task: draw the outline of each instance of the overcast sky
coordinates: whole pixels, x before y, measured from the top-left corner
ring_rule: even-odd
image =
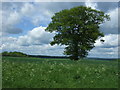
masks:
[[[116,2],[89,2],[85,1],[87,2],[45,2],[4,2],[2,3],[2,7],[0,10],[0,14],[2,18],[2,30],[0,30],[0,37],[2,37],[2,41],[1,45],[0,50],[5,51],[18,51],[23,52],[28,54],[39,55],[56,55],[58,56],[63,55],[64,47],[66,46],[57,46],[59,45],[52,46],[49,44],[52,39],[54,35],[54,33],[45,32],[45,29],[51,21],[51,17],[53,16],[55,12],[58,12],[64,9],[68,9],[73,8],[73,7],[82,5],[84,6],[91,7],[94,9],[100,10],[110,15],[111,20],[101,25],[100,30],[105,33],[105,37],[103,38],[105,41],[106,42],[102,43],[98,39],[95,44],[96,47],[90,51],[89,55],[87,56],[91,57],[108,58],[117,58],[118,56],[118,31],[118,3]]]

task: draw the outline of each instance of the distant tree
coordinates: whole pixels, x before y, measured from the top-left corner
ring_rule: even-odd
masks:
[[[5,51],[6,52],[2,52],[2,56],[7,56],[20,57],[26,57],[28,55],[21,52],[15,52],[17,51],[13,52],[9,52]]]
[[[50,23],[46,29],[46,31],[52,32],[56,32],[56,36],[55,34],[54,39],[51,43],[51,45],[57,44],[60,45],[66,45],[64,53],[65,54],[70,56],[70,59],[77,60],[80,58],[86,57],[88,55],[88,51],[90,51],[94,46],[95,41],[99,38],[104,36],[104,34],[103,33],[99,31],[99,25],[103,23],[107,20],[111,20],[110,19],[109,15],[105,14],[104,12],[93,9],[89,8],[91,7],[78,6],[70,9],[66,9],[56,13],[55,14],[52,18],[52,22]],[[100,40],[103,41],[105,40]]]
[[[8,56],[8,52],[7,51],[3,51],[5,52],[2,52],[3,57],[4,56]]]

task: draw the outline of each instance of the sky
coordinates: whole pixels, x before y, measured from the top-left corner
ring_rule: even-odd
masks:
[[[55,34],[53,33],[46,32],[45,30],[48,25],[51,21],[51,18],[54,14],[55,13],[60,11],[64,9],[68,9],[73,8],[73,7],[82,5],[85,6],[90,7],[93,9],[104,11],[105,13],[110,15],[111,20],[104,23],[100,25],[100,30],[106,35],[102,38],[106,41],[103,44],[102,42],[101,44],[100,39],[96,40],[95,47],[89,53],[88,57],[108,58],[118,58],[118,49],[120,45],[118,45],[118,35],[119,37],[118,30],[118,3],[116,2],[93,2],[87,1],[85,2],[2,2],[2,8],[0,8],[0,17],[2,17],[0,21],[2,21],[2,25],[1,23],[0,25],[2,28],[0,31],[0,38],[2,38],[2,42],[0,42],[0,51],[17,51],[22,52],[27,54],[36,55],[42,55],[59,56],[63,56],[64,48],[66,46],[61,46],[57,45],[51,46],[49,43],[52,41]]]

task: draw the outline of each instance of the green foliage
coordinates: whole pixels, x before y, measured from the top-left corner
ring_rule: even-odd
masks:
[[[48,59],[25,57],[3,57],[2,64],[2,84],[3,88],[118,88],[118,81],[117,83],[118,77],[118,65],[117,61],[113,60],[114,61],[95,60],[84,60],[76,61],[71,61],[67,59]]]
[[[2,56],[8,56],[21,57],[26,57],[28,55],[21,52],[15,52],[17,51],[13,52],[9,52],[5,51],[6,52],[2,52]]]
[[[108,14],[107,16],[104,12],[95,10],[90,8],[91,7],[78,6],[80,7],[75,7],[68,10],[68,9],[63,10],[57,13],[52,17],[52,21],[48,26],[46,29],[46,31],[52,32],[56,32],[56,35],[54,37],[54,41],[51,42],[51,45],[57,44],[60,45],[66,45],[65,51],[64,54],[68,55],[72,58],[70,59],[78,60],[80,58],[86,57],[88,53],[94,46],[95,41],[99,38],[104,36],[104,34],[103,33],[99,31],[99,25],[105,22],[105,21],[110,19]]]

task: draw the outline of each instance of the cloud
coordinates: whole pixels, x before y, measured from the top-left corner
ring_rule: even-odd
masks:
[[[83,5],[83,3],[64,3],[60,2],[62,3],[55,2],[51,3],[52,2],[35,2],[31,3],[27,2],[21,3],[22,2],[17,3],[19,2],[4,2],[2,6],[2,9],[0,10],[2,13],[2,24],[3,22],[2,26],[3,32],[13,34],[11,33],[15,34],[22,33],[22,28],[17,26],[20,24],[23,26],[25,25],[23,24],[22,24],[22,20],[24,20],[23,22],[26,23],[28,23],[29,22],[33,24],[33,26],[39,26],[41,25],[46,26],[50,23],[51,19],[51,18],[54,14],[54,13],[67,8],[68,9],[75,6]],[[18,33],[14,33],[15,28],[21,28],[15,31],[18,31]],[[24,21],[27,20],[27,22]],[[24,28],[23,29],[24,31]]]
[[[115,8],[115,9],[108,11],[107,14],[110,15],[110,19],[112,20],[108,21],[107,21],[102,25],[101,26],[100,30],[106,34],[111,34],[109,33],[114,34],[118,34],[118,8]]]
[[[96,39],[95,48],[92,49],[89,53],[89,57],[93,57],[108,58],[118,58],[118,47],[120,47],[119,42],[118,44],[119,40],[118,42],[119,39],[118,38],[120,35],[118,34],[108,34],[110,35],[105,35],[105,37],[101,38],[97,40]],[[102,42],[99,41],[102,39],[106,41],[102,43]]]
[[[96,47],[92,49],[89,53],[88,57],[92,57],[103,58],[118,58],[118,47],[112,47],[108,49],[109,48],[107,48]]]
[[[1,16],[2,14],[1,18],[2,16],[2,24],[1,23],[0,25],[2,25],[2,31],[1,29],[2,33],[11,34],[18,34],[23,32],[22,27],[19,27],[19,24],[21,24],[21,26],[25,27],[23,23],[22,25],[22,22],[27,23],[29,22],[33,24],[33,28],[35,26],[39,26],[40,24],[47,25],[50,21],[50,19],[53,14],[50,12],[52,11],[50,11],[46,9],[46,10],[38,4],[26,3],[28,2],[24,3],[19,3],[5,2],[7,3],[3,3],[2,8],[1,10],[0,8],[0,13],[2,13]],[[24,21],[27,20],[27,22]]]
[[[18,51],[31,55],[50,55],[54,56],[52,55],[59,56],[63,56],[64,46],[60,46],[56,45],[52,46],[49,44],[36,45],[34,44],[26,46],[27,45],[22,45],[17,42],[19,38],[7,37],[3,37],[3,41],[0,48],[0,52],[1,50],[4,51]],[[25,41],[24,41],[25,43],[27,42]]]
[[[51,18],[54,14],[55,13],[60,11],[64,9],[69,9],[75,6],[83,5],[83,3],[78,3],[80,4],[76,3],[72,3],[68,2],[70,3],[61,2],[57,3],[59,2],[45,2],[47,3],[43,2],[35,2],[33,3],[31,8],[32,12],[31,14],[27,14],[30,19],[31,17],[31,22],[35,25],[37,26],[42,25],[46,26],[50,23],[51,19]],[[24,11],[29,11],[27,9]]]
[[[85,6],[90,7],[93,9],[97,9],[97,3],[92,2],[89,0],[88,0],[85,2]]]
[[[2,37],[2,41],[1,45],[0,50],[5,51],[18,51],[23,52],[28,54],[41,55],[63,55],[64,46],[60,46],[56,45],[52,46],[49,44],[52,39],[54,35],[54,33],[45,32],[45,28],[47,27],[45,27],[39,26],[41,27],[37,27],[28,32],[26,35],[24,35],[16,37],[8,36],[10,37]]]
[[[22,46],[15,44],[12,43],[8,44],[3,44],[1,48],[2,48],[2,51],[18,51],[31,55],[47,55],[54,56],[52,55],[59,56],[63,56],[63,53],[64,47],[56,46],[52,46],[48,44],[40,45],[34,45],[26,46]]]
[[[92,2],[89,0],[87,0],[85,3],[85,4],[87,7],[91,7],[93,9],[101,10],[101,8],[106,14],[110,15],[110,19],[112,20],[108,21],[107,21],[100,26],[100,30],[106,34],[111,34],[109,33],[113,34],[117,34],[118,32],[118,9],[117,5],[118,7],[117,3],[114,3],[113,6],[110,7],[111,3],[107,3],[109,2],[105,3],[105,2],[101,4],[100,2],[96,2],[96,3],[92,1]],[[107,10],[103,10],[104,9],[106,9],[106,5],[105,7],[106,3],[109,7],[108,8],[107,6]],[[103,5],[104,7],[105,8],[102,7]],[[99,8],[98,6],[99,4]]]
[[[2,37],[2,43],[4,44],[8,43],[8,44],[12,43],[16,43],[17,38],[13,37],[9,36],[11,37]]]
[[[28,11],[29,12],[25,12],[27,10],[26,7],[24,5],[28,4],[26,3],[19,3],[15,2],[17,3],[13,2],[5,2],[4,4],[3,2],[2,9],[0,10],[2,13],[2,33],[5,34],[3,33],[10,34],[18,34],[23,32],[22,28],[21,27],[17,27],[18,25],[22,20],[25,15],[29,14],[30,13],[27,13],[32,11],[29,11],[32,10],[30,7],[27,8],[31,9],[29,10]]]
[[[107,48],[117,47],[118,45],[118,38],[120,35],[116,34],[110,34],[106,35],[102,38],[98,39],[95,44],[96,47]],[[102,39],[106,41],[102,43],[103,42],[100,42],[100,39]]]
[[[15,26],[21,21],[21,14],[13,8],[17,6],[14,2],[13,4],[9,3],[3,3],[3,6],[1,12],[2,12],[1,16],[2,14],[2,33],[13,34],[17,34],[22,33],[22,29]]]
[[[33,25],[38,26],[42,23],[43,24],[49,24],[46,22],[50,21],[50,18],[53,14],[47,9],[45,10],[41,5],[41,3],[39,6],[39,3],[33,3],[35,4],[29,3],[25,3],[21,9],[20,11],[22,15],[23,16],[27,18],[29,18],[29,20]]]
[[[10,37],[12,36],[7,37],[3,36],[5,37],[2,37],[2,43],[5,44],[9,44],[14,43],[20,46],[25,46],[36,45],[40,45],[49,44],[50,42],[50,40],[51,42],[54,35],[54,33],[50,33],[45,31],[45,29],[46,27],[39,26],[41,27],[37,27],[35,28],[30,31],[28,31],[26,35],[22,35],[17,37]]]
[[[24,46],[35,45],[49,44],[52,39],[54,35],[54,33],[50,33],[45,31],[45,28],[47,27],[45,27],[39,26],[41,27],[37,27],[27,33],[27,35],[21,36],[19,37],[17,43]]]
[[[29,3],[25,3],[24,5],[23,3],[23,6],[20,10],[21,14],[23,14],[25,16],[30,16],[31,14],[36,12],[35,9],[34,5]]]
[[[3,52],[5,48],[5,50],[9,50],[9,48],[13,47],[14,48],[17,44],[16,45],[17,38],[15,38],[10,36],[8,37],[2,37],[1,41],[3,42],[0,42],[0,51],[3,50]],[[14,49],[13,48],[13,50],[14,50]]]
[[[46,26],[50,23],[51,19],[51,18],[54,14],[54,13],[64,9],[68,9],[76,6],[83,5],[90,7],[92,7],[94,9],[102,10],[101,9],[103,5],[105,9],[105,5],[107,4],[107,5],[112,8],[108,8],[107,6],[108,10],[104,10],[111,15],[111,21],[107,22],[101,27],[101,32],[102,30],[105,34],[110,33],[117,33],[116,27],[117,23],[117,19],[118,15],[117,9],[113,9],[115,8],[117,4],[115,2],[114,5],[110,6],[112,4],[110,3],[104,3],[96,2],[96,3],[92,1],[88,0],[84,3],[82,2],[78,3],[68,2],[45,2],[35,2],[31,3],[27,2],[21,3],[9,2],[3,3],[2,8],[0,11],[1,13],[2,11],[2,22],[3,20],[2,29],[3,29],[2,32],[4,33],[16,34],[23,33],[21,32],[25,29],[21,27],[16,27],[20,24],[24,27],[25,27],[24,24],[20,23],[22,22],[22,19],[24,23],[28,23],[29,22],[33,24],[33,26],[39,26],[41,25]],[[109,26],[110,24],[110,29],[109,29],[108,25]],[[27,22],[24,21],[27,20]],[[15,33],[14,32],[15,30]]]

